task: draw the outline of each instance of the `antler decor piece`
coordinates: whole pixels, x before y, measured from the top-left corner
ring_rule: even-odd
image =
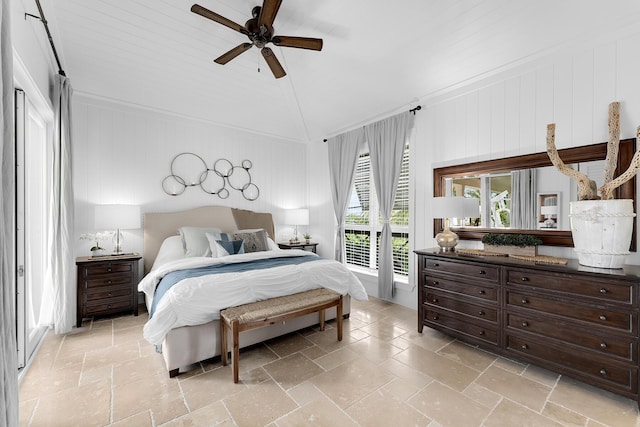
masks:
[[[547,124],[547,138],[546,145],[547,153],[553,165],[562,173],[577,181],[578,185],[578,196],[579,200],[608,200],[613,199],[613,190],[629,180],[635,175],[640,168],[640,147],[635,153],[628,169],[616,179],[612,178],[617,165],[618,151],[620,139],[620,127],[619,123],[620,119],[620,102],[612,102],[609,106],[609,115],[608,119],[609,133],[609,140],[607,146],[607,153],[605,163],[604,178],[604,182],[600,189],[600,195],[598,195],[597,184],[586,175],[565,164],[560,158],[555,143],[555,123]],[[640,140],[640,125],[637,129],[636,137],[637,145]]]

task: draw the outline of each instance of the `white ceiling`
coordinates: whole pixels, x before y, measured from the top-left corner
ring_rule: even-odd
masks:
[[[289,75],[276,81],[255,46],[226,65],[215,64],[213,59],[248,39],[235,31],[190,12],[194,0],[58,0],[41,2],[65,71],[75,91],[193,117],[228,126],[298,141],[316,141],[414,105],[449,88],[582,43],[596,43],[617,30],[637,24],[640,17],[639,0],[284,0],[274,23],[275,34],[322,38],[325,46],[321,52],[270,45]],[[243,25],[260,0],[197,0],[198,4]],[[37,14],[34,2],[29,8]]]

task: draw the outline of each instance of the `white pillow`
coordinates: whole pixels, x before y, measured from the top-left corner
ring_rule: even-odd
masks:
[[[210,246],[206,236],[206,232],[218,233],[222,230],[214,227],[201,227],[183,226],[178,229],[179,234],[181,235],[185,250],[186,257],[196,257],[211,256]]]
[[[274,240],[269,237],[267,237],[267,239],[269,246],[269,250],[281,250],[277,244],[276,244]]]
[[[176,235],[168,237],[164,240],[153,263],[152,270],[161,265],[165,263],[179,259],[185,258],[185,252],[181,236]]]
[[[217,240],[221,240],[222,233],[218,232],[206,232],[205,234],[209,247],[209,256],[215,258],[225,255],[218,251],[218,247]]]

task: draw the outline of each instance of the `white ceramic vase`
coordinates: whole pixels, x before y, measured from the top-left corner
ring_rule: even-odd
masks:
[[[626,257],[629,253],[634,219],[636,215],[633,211],[633,201],[629,198],[619,200],[595,200],[570,202],[570,220],[575,252],[581,265],[603,268],[621,268],[624,264]]]

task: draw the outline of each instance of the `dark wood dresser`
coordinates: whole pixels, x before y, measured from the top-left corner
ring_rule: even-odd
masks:
[[[138,294],[137,290],[138,274],[138,262],[142,256],[138,254],[128,254],[130,255],[109,256],[93,258],[89,257],[80,257],[76,259],[77,271],[77,318],[76,326],[80,327],[83,318],[87,317],[107,315],[129,311],[138,316]]]
[[[581,266],[574,260],[570,260],[568,265],[543,265],[501,257],[460,255],[456,253],[442,253],[436,248],[415,251],[418,256],[418,271],[419,295],[418,299],[419,333],[426,326],[439,330],[472,344],[478,345],[495,353],[534,364],[624,396],[638,400],[638,341],[640,266],[626,266],[622,269],[600,269]]]

